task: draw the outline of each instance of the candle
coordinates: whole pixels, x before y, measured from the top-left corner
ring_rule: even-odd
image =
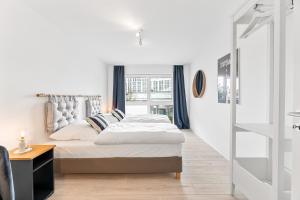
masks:
[[[25,131],[21,131],[20,135],[19,144],[19,150],[21,151],[25,151],[26,150],[26,146],[25,135],[26,135]]]
[[[20,138],[25,138],[25,131],[21,131],[20,136]]]

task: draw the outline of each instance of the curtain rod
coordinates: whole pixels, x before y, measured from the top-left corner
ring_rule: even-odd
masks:
[[[73,97],[101,97],[101,95],[68,95],[54,94],[37,93],[36,96],[37,97],[45,97],[54,96],[58,96]]]

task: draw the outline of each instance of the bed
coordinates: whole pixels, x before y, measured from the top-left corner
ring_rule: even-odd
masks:
[[[57,145],[54,152],[54,158],[55,172],[64,174],[73,173],[176,173],[176,178],[180,178],[180,174],[182,171],[182,158],[181,149],[185,139],[183,134],[177,127],[170,123],[151,123],[133,122],[129,120],[126,122],[113,123],[99,134],[91,127],[85,123],[74,123],[75,119],[73,116],[77,116],[78,105],[74,99],[67,100],[53,99],[47,103],[47,130],[51,130],[51,136],[63,131],[67,131],[68,133],[81,131],[81,135],[85,135],[85,139],[79,138],[75,138],[65,141],[53,140],[49,143]],[[66,115],[65,112],[64,106],[70,109]],[[94,131],[94,136],[86,138],[86,135],[93,135],[92,131]],[[71,106],[69,101],[72,101]]]

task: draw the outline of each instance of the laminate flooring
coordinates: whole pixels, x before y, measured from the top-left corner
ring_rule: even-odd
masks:
[[[235,198],[230,195],[230,163],[211,147],[204,142],[190,131],[185,131],[186,142],[183,146],[183,172],[180,180],[175,180],[175,173],[169,174],[109,174],[67,175],[55,177],[55,192],[50,198],[50,200],[140,200],[228,200],[236,200],[239,198]],[[241,196],[239,199],[245,200]]]

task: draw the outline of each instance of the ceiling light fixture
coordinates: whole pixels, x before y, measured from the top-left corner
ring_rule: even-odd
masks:
[[[143,44],[143,29],[141,29],[136,33],[136,37],[138,41],[139,46],[142,46]]]

